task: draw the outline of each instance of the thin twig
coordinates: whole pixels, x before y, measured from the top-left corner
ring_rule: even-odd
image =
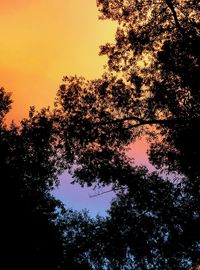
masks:
[[[110,189],[112,190],[108,190],[94,195],[89,195],[90,198],[92,198],[100,196],[104,194],[117,191],[119,189]]]

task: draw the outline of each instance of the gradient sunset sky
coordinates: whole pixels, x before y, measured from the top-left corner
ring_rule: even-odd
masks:
[[[99,46],[114,39],[116,24],[108,21],[102,21],[98,20],[98,13],[95,0],[8,0],[0,0],[0,63],[0,70],[1,78],[0,85],[13,93],[12,97],[14,101],[13,109],[8,118],[18,120],[27,115],[29,106],[34,105],[38,108],[52,104],[56,93],[63,76],[68,75],[82,75],[89,79],[97,78],[102,74],[103,66],[106,62],[106,57],[102,57],[98,56]]]
[[[35,105],[37,109],[48,105],[52,106],[58,88],[62,81],[63,76],[68,75],[79,75],[84,76],[88,79],[98,78],[103,73],[103,67],[106,63],[106,57],[98,56],[99,46],[107,42],[113,42],[116,28],[116,24],[113,22],[98,20],[98,11],[96,5],[96,0],[0,0],[0,75],[0,86],[5,88],[7,91],[12,92],[13,108],[7,120],[13,119],[17,122],[27,115],[30,106]],[[66,204],[70,204],[77,209],[86,207],[91,209],[95,213],[102,213],[101,210],[107,208],[111,197],[108,196],[103,198],[90,200],[88,194],[93,192],[90,190],[84,190],[77,187],[69,187],[69,181],[62,184],[59,190],[55,191],[57,197],[63,200]],[[134,149],[136,158],[141,163],[147,163],[144,153],[146,145],[143,141],[138,143]],[[77,200],[77,192],[79,189],[79,194]],[[90,204],[94,208],[89,208]]]

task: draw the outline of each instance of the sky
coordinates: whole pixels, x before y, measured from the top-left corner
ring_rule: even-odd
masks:
[[[97,214],[103,216],[107,216],[107,209],[109,209],[110,203],[115,196],[114,192],[109,192],[101,195],[95,196],[99,193],[110,191],[112,187],[106,187],[100,190],[93,190],[93,188],[82,188],[77,184],[72,185],[70,183],[72,180],[71,176],[65,172],[65,173],[61,175],[60,180],[60,186],[54,190],[53,195],[62,201],[66,207],[71,207],[77,210],[88,209],[91,216],[95,217]],[[150,165],[146,153],[148,146],[148,144],[143,137],[143,139],[137,141],[133,144],[128,153],[128,157],[133,157],[136,165],[144,165],[148,167],[150,171],[154,171],[154,167]]]
[[[26,115],[30,106],[34,105],[38,108],[49,105],[52,105],[58,88],[62,81],[63,76],[68,75],[82,75],[89,79],[97,78],[102,74],[103,66],[106,62],[106,57],[98,57],[99,46],[114,39],[116,24],[111,22],[98,20],[98,13],[95,0],[8,0],[0,0],[0,75],[0,85],[4,87],[7,91],[11,91],[14,102],[12,111],[9,116],[9,119],[19,120]]]
[[[103,67],[106,63],[106,57],[98,56],[99,46],[108,42],[113,42],[116,28],[116,24],[113,22],[98,20],[98,11],[96,7],[96,0],[0,0],[0,75],[0,87],[4,87],[7,91],[12,92],[13,108],[8,116],[8,121],[14,120],[17,122],[28,115],[29,106],[35,105],[37,109],[47,106],[53,106],[53,102],[57,91],[64,75],[77,75],[84,76],[88,79],[98,78],[103,73]],[[55,195],[65,203],[79,210],[83,208],[87,208],[91,210],[92,214],[104,214],[113,195],[109,194],[93,198],[88,196],[95,193],[90,189],[82,189],[78,186],[70,186],[70,177],[65,173],[61,178],[61,184],[59,189],[55,190]],[[141,140],[134,149],[132,154],[136,156],[136,161],[145,164],[147,161],[145,155],[146,144]]]

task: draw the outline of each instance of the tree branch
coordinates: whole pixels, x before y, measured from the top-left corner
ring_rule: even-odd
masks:
[[[154,125],[152,124],[160,125],[179,124],[185,124],[193,122],[200,122],[200,119],[198,118],[189,119],[181,118],[165,119],[161,119],[145,120],[138,117],[132,116],[123,118],[120,119],[116,119],[108,121],[104,121],[96,123],[93,124],[96,125],[101,125],[99,126],[110,124],[115,124],[122,123],[126,121],[136,121],[137,123],[132,125],[127,128],[128,129],[140,126],[147,125]]]
[[[102,192],[99,193],[94,195],[89,195],[90,198],[94,198],[105,194],[108,193],[117,191],[119,189],[112,189]]]
[[[125,129],[130,129],[135,128],[140,126],[149,125],[162,125],[177,124],[184,124],[188,123],[188,120],[182,119],[173,119],[169,120],[165,119],[161,120],[158,120],[154,119],[156,120],[142,121],[139,123],[132,125],[131,125]]]
[[[150,210],[146,210],[141,213],[136,215],[136,218],[138,218],[146,214],[146,213],[150,213],[152,211]]]
[[[172,0],[166,0],[166,3],[168,7],[171,11],[175,22],[175,24],[177,28],[182,33],[180,34],[184,34],[184,31],[182,27],[179,22],[174,6],[172,2]]]
[[[96,123],[93,124],[97,125],[101,125],[99,126],[109,124],[114,124],[121,123],[127,121],[136,121],[140,122],[144,120],[138,117],[132,116],[129,117],[125,117],[120,119],[115,119],[107,121],[103,121]]]

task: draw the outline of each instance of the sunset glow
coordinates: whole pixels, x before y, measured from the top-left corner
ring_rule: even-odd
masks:
[[[64,75],[79,75],[91,79],[99,77],[103,71],[103,66],[106,62],[106,58],[98,56],[99,46],[114,39],[116,25],[111,22],[98,20],[98,13],[95,0],[88,0],[84,1],[80,0],[31,0],[27,1],[21,0],[14,0],[10,1],[0,1],[0,27],[1,31],[0,42],[0,50],[1,52],[0,65],[1,78],[0,85],[8,91],[12,92],[12,98],[14,102],[12,111],[8,118],[18,120],[27,115],[29,106],[34,105],[38,108],[53,104],[54,97]]]
[[[54,98],[64,75],[72,75],[83,76],[89,79],[94,79],[100,77],[103,71],[103,66],[106,64],[107,58],[98,55],[100,45],[113,41],[115,35],[116,23],[107,21],[102,21],[98,19],[98,11],[96,5],[96,0],[26,0],[0,1],[0,28],[1,32],[0,41],[0,50],[1,54],[0,63],[0,71],[1,77],[0,86],[11,92],[13,102],[12,109],[8,116],[8,122],[14,120],[18,123],[22,118],[27,116],[28,112],[30,106],[35,105],[37,109],[46,106],[53,106]],[[70,203],[78,208],[77,204],[84,205],[91,209],[94,214],[103,211],[107,208],[110,200],[113,195],[108,196],[106,202],[104,196],[104,203],[94,204],[92,209],[89,205],[94,203],[94,199],[89,198],[88,194],[91,190],[77,188],[70,187],[69,180],[56,191],[56,195],[63,200],[63,202],[69,203],[69,196],[71,199]],[[137,156],[136,163],[143,164],[148,163],[145,153],[147,146],[143,141],[138,141],[135,148],[129,153],[132,156]],[[79,197],[77,201],[77,189],[79,190]]]

